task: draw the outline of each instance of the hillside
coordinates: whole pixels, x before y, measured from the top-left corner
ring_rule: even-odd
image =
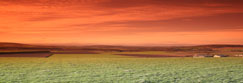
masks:
[[[0,50],[43,50],[60,51],[212,51],[213,49],[224,48],[243,48],[243,45],[222,45],[224,44],[218,45],[208,45],[190,46],[172,46],[171,47],[165,46],[167,47],[160,46],[154,47],[136,46],[116,46],[102,45],[84,46],[52,46],[34,45],[26,44],[16,43],[12,43],[0,42]]]

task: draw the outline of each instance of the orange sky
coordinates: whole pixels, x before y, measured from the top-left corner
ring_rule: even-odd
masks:
[[[44,44],[78,44],[82,45],[91,44],[126,45],[177,45],[212,44],[243,44],[243,0],[0,0],[0,42],[14,42],[21,43]]]

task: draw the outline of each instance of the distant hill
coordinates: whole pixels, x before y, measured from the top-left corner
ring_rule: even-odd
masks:
[[[154,47],[148,46],[149,47],[143,46],[120,46],[104,45],[100,45],[82,46],[52,46],[36,45],[26,44],[16,43],[0,42],[0,50],[43,50],[66,51],[81,51],[79,50],[86,51],[187,51],[204,50],[209,50],[209,52],[212,48],[216,48],[233,47],[243,47],[243,45],[229,45],[225,44],[215,45],[208,45],[190,46],[170,46],[172,47],[164,46],[166,47],[160,46],[152,46]]]
[[[201,45],[198,47],[209,47],[216,48],[229,47],[243,47],[243,45],[235,45],[223,44],[220,44],[216,45]]]
[[[0,47],[36,47],[33,45],[25,44],[15,43],[1,42],[0,43]]]
[[[46,50],[57,49],[57,48],[50,46],[35,45],[28,44],[14,43],[4,42],[0,42],[0,50]]]

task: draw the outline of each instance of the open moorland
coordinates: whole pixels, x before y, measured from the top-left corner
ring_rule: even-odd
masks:
[[[82,46],[55,46],[33,45],[14,43],[1,43],[0,41],[0,55],[1,53],[12,52],[31,52],[48,51],[54,54],[96,54],[109,53],[119,55],[136,56],[140,55],[141,56],[155,56],[160,57],[158,56],[165,57],[191,57],[195,55],[196,54],[213,55],[217,54],[226,55],[230,57],[234,57],[236,55],[242,55],[243,53],[243,45],[209,45],[189,46],[169,46],[165,47],[161,46],[148,47],[142,46],[116,46],[102,45]]]
[[[150,83],[202,83],[208,82],[213,83],[239,83],[243,82],[243,57],[235,57],[235,55],[243,53],[242,45],[214,45],[171,47],[157,47],[113,46],[81,46],[83,47],[75,46],[42,46],[7,43],[0,45],[0,55],[5,56],[0,58],[0,83],[81,83]],[[228,57],[216,58],[209,57],[201,58],[193,58],[193,54],[223,54],[228,55]],[[45,58],[40,58],[37,56],[45,56],[47,55],[51,57]],[[10,56],[14,54],[14,58]]]

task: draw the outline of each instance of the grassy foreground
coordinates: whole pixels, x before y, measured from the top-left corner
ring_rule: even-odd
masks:
[[[144,83],[169,83],[173,82],[180,83],[196,83],[200,82],[202,83],[206,82],[217,83],[228,83],[232,82],[237,83],[243,83],[243,58],[234,58],[230,57],[226,58],[137,58],[124,56],[120,56],[108,54],[59,54],[53,56],[49,58],[12,58],[0,57],[0,83],[81,83]]]

